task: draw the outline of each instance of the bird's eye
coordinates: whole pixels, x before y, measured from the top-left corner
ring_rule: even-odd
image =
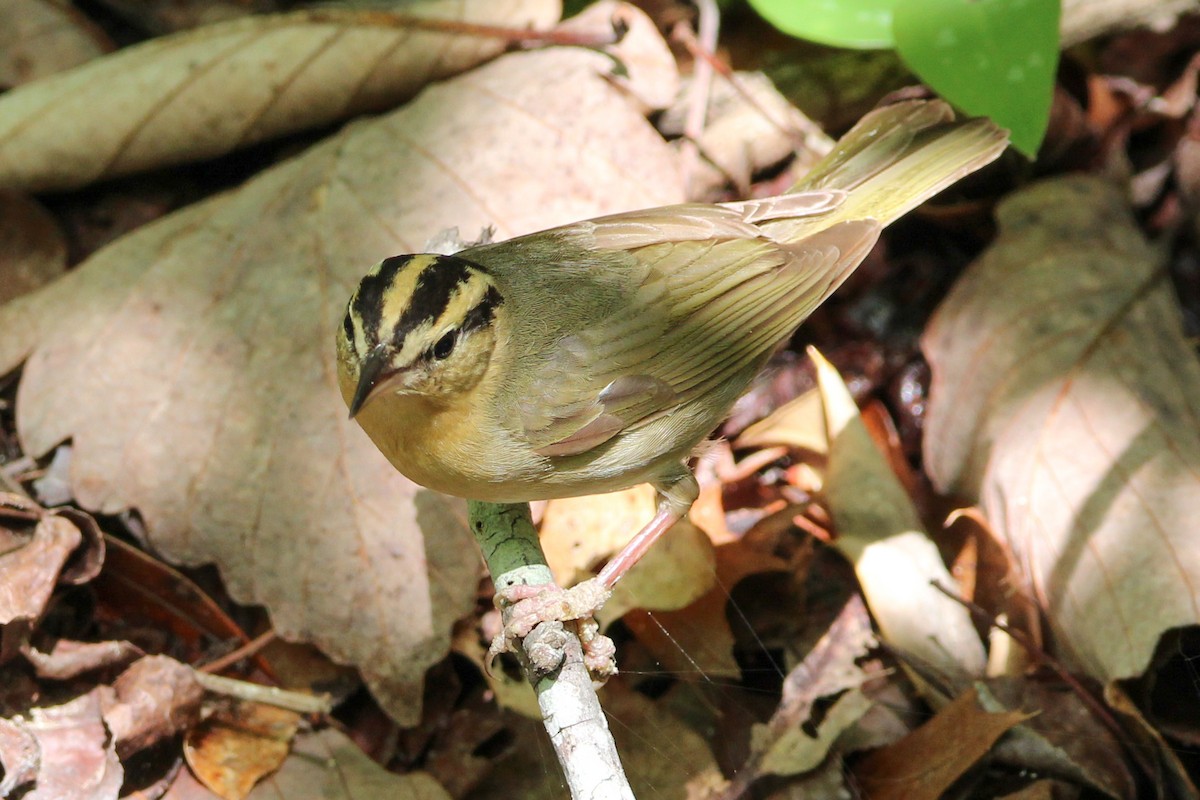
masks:
[[[433,347],[430,352],[435,359],[442,360],[450,356],[456,343],[456,331],[451,331],[442,336]]]

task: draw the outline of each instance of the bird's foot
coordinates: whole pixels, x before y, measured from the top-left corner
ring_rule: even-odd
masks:
[[[595,578],[565,590],[554,584],[530,585],[516,585],[497,590],[496,603],[504,609],[505,626],[493,641],[487,656],[488,665],[498,654],[515,651],[517,641],[531,637],[525,647],[535,672],[543,674],[553,671],[563,661],[562,645],[557,637],[547,635],[535,636],[539,625],[556,622],[574,625],[583,648],[584,662],[595,679],[602,681],[616,673],[615,647],[611,639],[599,633],[599,628],[592,615],[611,596],[611,590]]]

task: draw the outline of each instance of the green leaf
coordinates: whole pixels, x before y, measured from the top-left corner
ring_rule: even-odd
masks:
[[[895,0],[893,28],[897,50],[909,67],[938,93],[970,114],[988,116],[1011,131],[1013,144],[1026,155],[1034,157],[1048,124],[1059,50],[1060,0]]]
[[[750,5],[765,19],[776,28],[789,35],[832,46],[862,49],[889,48],[893,46],[892,25],[892,8],[898,0],[750,0]]]

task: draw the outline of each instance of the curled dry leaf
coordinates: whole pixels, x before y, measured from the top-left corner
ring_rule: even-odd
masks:
[[[956,685],[983,674],[985,663],[984,649],[967,609],[942,593],[933,584],[956,592],[957,584],[941,558],[938,548],[925,532],[917,512],[900,481],[874,443],[849,392],[837,371],[812,347],[809,352],[816,364],[819,388],[823,401],[830,451],[824,485],[826,501],[838,531],[837,547],[852,561],[867,601],[887,643],[916,664],[932,667],[938,677]]]
[[[149,41],[17,89],[0,98],[0,184],[34,190],[63,189],[158,166],[209,158],[293,131],[327,124],[354,114],[392,107],[431,81],[459,72],[502,52],[508,42],[498,37],[472,35],[420,27],[418,19],[523,27],[552,25],[559,13],[557,0],[427,0],[407,6],[403,15],[381,10],[324,9],[239,19]]]
[[[0,372],[28,357],[17,399],[17,428],[27,452],[40,455],[64,439],[74,439],[72,473],[75,495],[84,506],[111,511],[136,506],[148,524],[150,544],[182,562],[218,562],[231,592],[242,601],[265,604],[280,635],[316,642],[336,660],[357,665],[391,714],[410,724],[418,719],[423,672],[446,653],[452,622],[472,608],[479,566],[461,504],[418,488],[398,475],[348,417],[336,385],[333,340],[348,297],[361,275],[383,256],[418,249],[433,233],[453,225],[475,232],[490,224],[504,237],[607,212],[680,201],[683,194],[671,150],[621,91],[606,79],[613,58],[578,48],[556,48],[511,55],[426,92],[403,110],[356,125],[239,189],[178,212],[117,241],[48,288],[0,308]],[[645,16],[615,50],[670,63],[670,54]],[[596,11],[606,24],[611,8]]]
[[[1200,540],[1193,529],[1200,510],[1200,364],[1182,334],[1179,309],[1160,267],[1160,254],[1140,236],[1120,190],[1097,178],[1072,177],[1041,183],[1012,196],[998,210],[1000,234],[992,248],[965,273],[932,321],[922,344],[933,368],[932,396],[925,442],[925,462],[938,490],[978,498],[994,528],[1003,533],[1064,650],[1075,664],[1102,681],[1135,675],[1146,668],[1162,631],[1200,621]]]
[[[119,755],[124,759],[190,728],[198,718],[204,692],[190,667],[166,656],[152,655],[140,659],[123,672],[113,684],[112,693],[104,697],[103,714]]]
[[[9,797],[15,789],[33,781],[36,777],[40,766],[40,750],[35,736],[23,721],[0,718],[0,765],[3,769],[3,778],[0,782],[0,797]]]
[[[85,537],[76,521],[63,514],[45,511],[31,501],[16,495],[0,494],[0,663],[9,660],[24,642],[35,622],[42,614],[56,585],[70,580],[73,570],[66,565],[85,542]],[[87,517],[79,513],[77,518]]]
[[[54,680],[68,680],[92,670],[129,663],[144,654],[138,647],[127,641],[117,640],[98,642],[84,642],[65,640],[56,640],[44,651],[29,645],[22,649],[22,654],[33,667],[37,677]]]
[[[112,49],[113,45],[105,34],[65,0],[6,0],[0,7],[0,89],[14,87],[84,63]]]
[[[24,800],[116,800],[124,779],[124,771],[115,751],[115,746],[102,720],[100,695],[104,690],[102,686],[63,705],[32,709],[27,727],[36,737],[40,753],[40,765],[33,789],[22,796]]]

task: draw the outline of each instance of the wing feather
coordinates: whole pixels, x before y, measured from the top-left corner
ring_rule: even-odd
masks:
[[[873,219],[842,222],[800,243],[779,243],[758,235],[748,237],[742,209],[702,205],[665,229],[660,225],[652,234],[635,215],[623,215],[614,222],[594,221],[593,235],[610,247],[617,241],[628,247],[644,277],[625,302],[583,328],[565,335],[529,385],[538,387],[518,404],[525,435],[538,452],[549,457],[580,454],[736,381],[747,382],[770,354],[861,260],[877,238],[880,227]],[[754,208],[751,212],[770,219],[770,209]],[[663,241],[666,234],[680,238]]]

